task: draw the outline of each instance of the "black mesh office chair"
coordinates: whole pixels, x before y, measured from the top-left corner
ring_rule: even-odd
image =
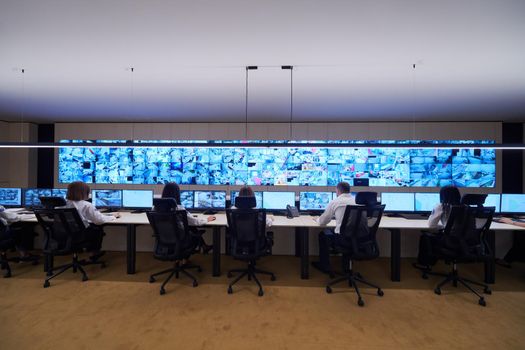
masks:
[[[377,289],[377,293],[380,297],[384,294],[380,287],[365,280],[362,275],[353,271],[352,262],[357,261],[376,259],[379,255],[379,248],[376,239],[376,235],[385,205],[377,205],[357,206],[347,205],[341,225],[341,230],[340,235],[336,235],[336,239],[334,243],[335,250],[343,255],[343,270],[345,275],[329,282],[326,288],[326,293],[332,293],[332,286],[343,281],[347,281],[349,285],[354,288],[358,296],[358,306],[364,306],[364,302],[361,296],[357,282],[359,282]]]
[[[270,275],[273,282],[276,279],[273,273],[255,268],[256,260],[263,256],[270,255],[273,242],[272,238],[266,233],[266,212],[262,209],[249,209],[227,209],[226,213],[230,237],[231,256],[235,259],[245,261],[249,264],[246,269],[235,269],[228,271],[228,277],[232,277],[234,273],[241,273],[229,284],[228,291],[229,294],[233,293],[232,286],[245,276],[255,281],[259,287],[258,295],[263,296],[264,292],[261,284],[256,275],[261,274]]]
[[[483,206],[488,195],[486,194],[464,194],[461,199],[460,203],[465,205],[482,207]]]
[[[38,198],[41,202],[42,206],[46,209],[53,209],[58,207],[62,207],[66,205],[66,201],[65,198],[61,197],[45,196],[43,196]]]
[[[155,239],[154,256],[157,260],[174,262],[173,267],[151,275],[149,281],[151,283],[155,282],[155,277],[168,273],[169,274],[160,287],[160,295],[165,295],[165,286],[174,275],[177,279],[181,272],[193,281],[193,287],[197,287],[198,283],[195,277],[186,270],[197,269],[198,273],[202,271],[201,266],[190,264],[182,264],[182,259],[187,259],[193,254],[195,247],[198,243],[198,239],[190,233],[187,220],[187,214],[185,210],[179,210],[170,212],[159,212],[151,211],[147,212],[148,219],[153,229]]]
[[[104,261],[86,261],[78,259],[78,254],[83,252],[92,250],[91,243],[85,241],[85,236],[88,231],[75,208],[63,208],[59,209],[35,209],[34,212],[36,217],[44,232],[44,245],[43,252],[47,259],[57,256],[61,256],[72,255],[72,262],[58,267],[49,267],[47,271],[47,277],[44,283],[44,289],[50,286],[50,280],[56,277],[71,268],[75,274],[79,270],[82,275],[82,281],[87,281],[88,277],[83,267],[87,265],[100,265],[102,269],[106,266]],[[57,270],[59,271],[53,274]]]
[[[357,192],[355,199],[356,204],[363,205],[373,206],[379,204],[380,204],[377,200],[377,192],[367,191]]]
[[[483,296],[476,291],[470,284],[483,287],[483,293],[488,294],[492,294],[488,285],[470,280],[459,276],[457,265],[463,263],[470,263],[483,262],[492,258],[492,254],[485,240],[485,234],[489,230],[495,210],[495,207],[470,207],[463,205],[458,206],[452,206],[450,215],[443,231],[444,238],[440,247],[437,247],[436,255],[447,263],[452,265],[452,271],[447,274],[443,274],[431,272],[423,272],[427,274],[443,276],[447,277],[433,290],[436,294],[440,295],[442,286],[450,282],[457,288],[458,282],[464,286],[470,291],[478,296],[480,306],[487,306]]]

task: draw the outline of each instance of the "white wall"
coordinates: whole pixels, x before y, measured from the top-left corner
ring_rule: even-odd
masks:
[[[0,172],[0,186],[11,187],[25,187],[36,186],[37,178],[37,153],[36,149],[0,149],[0,164],[2,164]],[[22,123],[4,122],[0,121],[0,141],[9,142],[28,142],[37,140],[37,125],[29,123]]]

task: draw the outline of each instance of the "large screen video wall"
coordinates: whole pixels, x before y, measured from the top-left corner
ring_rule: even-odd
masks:
[[[92,143],[93,147],[59,147],[58,177],[61,184],[77,181],[101,184],[162,184],[168,182],[191,185],[263,185],[332,186],[341,181],[347,181],[351,184],[357,179],[368,179],[369,186],[397,186],[432,187],[453,184],[460,187],[495,187],[495,149],[444,149],[422,148],[395,148],[378,146],[373,148],[354,148],[347,144],[335,148],[333,144],[329,147],[295,147],[243,147],[241,142],[238,147],[222,147],[219,141],[214,146],[198,147],[104,147],[103,141],[74,141]]]

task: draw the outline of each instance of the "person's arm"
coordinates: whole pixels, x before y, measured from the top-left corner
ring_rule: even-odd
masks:
[[[1,212],[0,210],[0,217],[6,221],[7,225],[9,225],[12,223],[20,221],[20,216],[15,213],[4,211],[6,210],[2,210]]]
[[[515,221],[509,218],[504,217],[500,219],[499,218],[498,222],[521,227],[525,227],[525,223],[523,222]]]
[[[97,210],[91,203],[87,202],[89,204],[86,204],[85,219],[96,225],[101,225],[108,222],[113,221],[117,218],[113,215],[104,215]]]
[[[201,219],[196,217],[192,217],[194,216],[188,212],[187,213],[187,217],[188,225],[191,226],[200,226],[204,225],[209,221],[206,219]]]
[[[441,204],[438,204],[438,205],[434,207],[431,214],[428,219],[428,226],[431,228],[435,228],[440,227],[440,220],[443,213],[443,208]]]
[[[331,202],[330,202],[325,210],[321,216],[316,220],[318,224],[323,226],[328,224],[332,219],[334,215],[334,210],[335,206],[333,201]]]

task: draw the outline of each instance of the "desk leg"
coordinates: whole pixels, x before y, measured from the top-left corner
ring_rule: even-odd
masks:
[[[492,230],[488,230],[486,237],[486,241],[488,245],[489,249],[491,253],[491,257],[484,263],[485,277],[484,279],[486,284],[494,284],[495,282],[495,232]]]
[[[296,237],[299,237],[300,246],[301,268],[301,279],[309,279],[309,232],[308,228],[301,227],[296,229]]]
[[[391,234],[391,281],[400,281],[400,272],[401,256],[400,258],[401,253],[400,230],[398,229],[389,229]]]
[[[218,226],[214,227],[213,228],[213,248],[212,253],[213,260],[212,265],[213,263],[212,272],[212,276],[217,277],[221,275],[221,269],[220,265],[221,253],[220,255],[221,244],[220,239],[221,241],[221,228]]]
[[[229,237],[228,229],[226,226],[225,231],[226,229],[225,236],[225,255],[228,256],[232,254],[230,254],[231,250],[230,240]]]
[[[127,274],[134,274],[136,271],[136,225],[132,224],[128,224],[127,227]]]
[[[301,239],[299,230],[296,227],[295,232],[295,257],[300,257],[301,255],[301,246],[300,241]]]

